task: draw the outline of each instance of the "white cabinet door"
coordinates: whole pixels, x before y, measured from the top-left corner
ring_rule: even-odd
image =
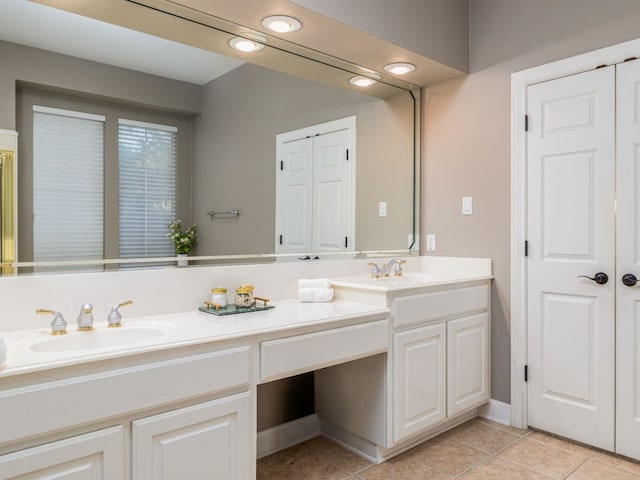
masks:
[[[618,118],[617,145],[617,184],[618,198],[617,205],[618,227],[616,239],[617,243],[617,278],[615,283],[617,292],[617,316],[616,409],[616,452],[640,460],[640,284],[629,286],[622,282],[623,275],[630,274],[640,277],[640,204],[638,196],[640,189],[640,61],[630,61],[617,66],[617,114]]]
[[[124,480],[123,430],[122,426],[118,426],[83,435],[0,456],[0,480],[17,479],[42,480]]]
[[[447,386],[447,396],[448,402],[447,415],[451,416],[480,405],[488,401],[490,397],[489,317],[488,313],[484,313],[449,321],[447,325],[447,367],[448,371]]]
[[[153,416],[133,422],[132,460],[133,464],[133,480],[174,480],[178,479],[201,480],[248,480],[253,473],[250,443],[250,429],[249,424],[250,398],[247,392]]]
[[[414,329],[394,334],[394,389],[393,408],[394,414],[393,437],[394,442],[398,442],[446,418],[446,328],[444,322],[439,324]]]

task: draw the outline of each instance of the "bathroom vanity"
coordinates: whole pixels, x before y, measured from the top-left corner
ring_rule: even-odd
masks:
[[[455,263],[437,272],[408,272],[402,277],[372,279],[366,274],[336,277],[333,282],[337,299],[330,303],[301,303],[296,300],[277,300],[273,310],[221,317],[191,311],[126,319],[119,330],[98,326],[94,332],[74,332],[54,338],[44,329],[4,333],[9,349],[9,362],[0,373],[0,402],[3,422],[0,431],[0,480],[32,474],[29,478],[96,479],[202,478],[203,472],[215,472],[216,479],[255,479],[257,388],[260,384],[306,372],[315,371],[316,409],[322,432],[374,461],[382,461],[476,414],[476,408],[489,399],[490,260],[457,269]],[[88,341],[94,333],[99,341]]]

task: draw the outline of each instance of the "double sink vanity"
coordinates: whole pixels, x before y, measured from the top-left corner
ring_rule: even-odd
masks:
[[[308,372],[315,372],[315,410],[321,432],[377,463],[476,415],[477,407],[489,401],[491,261],[483,259],[431,260],[430,269],[412,270],[428,263],[411,263],[401,277],[371,278],[370,274],[342,275],[331,278],[336,298],[331,303],[303,303],[284,297],[274,302],[276,309],[229,316],[216,316],[194,311],[124,318],[122,328],[109,329],[99,324],[93,332],[70,331],[66,336],[50,336],[46,329],[3,333],[9,351],[8,362],[0,372],[0,402],[3,422],[0,431],[0,480],[17,477],[75,479],[216,478],[238,480],[255,478],[257,407],[258,385]],[[292,293],[291,285],[280,294]]]

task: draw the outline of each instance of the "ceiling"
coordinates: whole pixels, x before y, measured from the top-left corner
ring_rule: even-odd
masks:
[[[183,81],[203,85],[244,63],[240,60],[122,27],[24,0],[1,0],[0,5],[0,39],[10,42],[47,50],[59,53]]]

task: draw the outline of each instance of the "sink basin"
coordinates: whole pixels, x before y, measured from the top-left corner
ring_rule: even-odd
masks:
[[[120,328],[90,331],[88,332],[74,332],[68,335],[52,337],[34,344],[30,347],[32,351],[41,352],[57,352],[68,351],[89,350],[133,344],[147,341],[163,335],[164,331],[161,329],[149,327],[125,327]]]

